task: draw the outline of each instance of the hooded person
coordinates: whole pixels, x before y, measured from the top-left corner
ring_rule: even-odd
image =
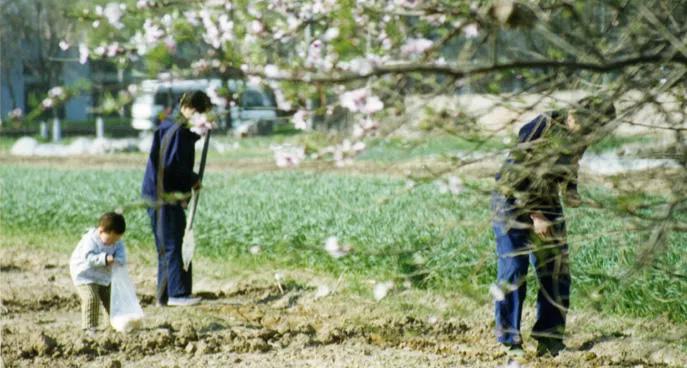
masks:
[[[157,291],[157,301],[159,305],[182,306],[198,304],[201,298],[192,297],[192,268],[190,264],[186,271],[183,266],[182,253],[182,246],[186,224],[185,209],[192,190],[200,189],[199,175],[194,172],[195,144],[201,137],[190,129],[190,120],[195,114],[208,112],[212,107],[209,96],[200,90],[183,94],[180,98],[177,111],[163,120],[155,131],[153,141],[142,184],[142,197],[150,204],[148,211],[154,235],[158,256]]]

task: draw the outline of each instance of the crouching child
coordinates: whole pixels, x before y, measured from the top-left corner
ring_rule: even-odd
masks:
[[[70,274],[81,300],[81,327],[89,335],[94,335],[98,326],[101,302],[109,316],[110,310],[110,291],[112,268],[113,264],[126,265],[126,256],[124,244],[121,239],[126,229],[125,219],[122,215],[114,212],[107,212],[100,217],[97,228],[90,229],[85,233],[72,253],[70,261]]]

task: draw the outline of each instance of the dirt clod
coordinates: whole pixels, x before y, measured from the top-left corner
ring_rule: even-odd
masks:
[[[184,324],[175,335],[176,341],[176,345],[182,347],[187,346],[190,342],[194,342],[198,340],[198,335],[194,327],[190,324]]]
[[[237,281],[229,293],[217,290],[205,292],[207,302],[192,308],[165,308],[151,307],[141,300],[146,314],[140,329],[128,334],[118,333],[109,328],[100,329],[95,337],[86,337],[79,328],[79,302],[69,279],[58,275],[64,273],[64,263],[44,273],[43,266],[48,259],[55,259],[55,253],[44,256],[32,254],[31,261],[16,258],[21,252],[9,252],[0,248],[0,255],[8,282],[0,284],[8,323],[0,324],[3,340],[0,353],[7,366],[47,368],[80,366],[117,367],[206,367],[223,366],[275,368],[290,365],[308,367],[353,366],[376,368],[397,366],[443,368],[459,366],[482,367],[504,366],[505,355],[494,341],[491,308],[475,308],[464,314],[441,315],[435,310],[429,316],[412,308],[402,312],[387,309],[382,305],[340,293],[328,298],[316,299],[305,297],[308,283],[301,280],[282,282],[283,292],[276,287],[270,271],[268,280]],[[664,321],[639,322],[622,319],[608,323],[609,316],[592,316],[575,310],[566,344],[572,348],[555,358],[534,358],[532,340],[526,335],[527,366],[531,368],[565,367],[574,368],[605,366],[686,367],[687,358],[678,341],[687,334],[685,328],[671,327]],[[154,303],[154,286],[136,275],[154,275],[154,268],[137,270],[132,267],[137,289],[143,291],[140,297]],[[432,302],[421,298],[419,292],[408,290],[409,298],[429,309],[434,308]],[[601,328],[606,331],[626,331],[598,336]],[[532,323],[532,316],[525,315],[526,324]],[[55,273],[55,282],[44,282]]]
[[[55,339],[41,331],[32,335],[29,341],[30,348],[36,354],[40,356],[48,355],[52,354],[52,353],[57,346],[57,343]]]
[[[196,350],[196,345],[193,343],[189,342],[184,349],[186,353],[193,354]]]
[[[71,351],[75,354],[78,355],[92,356],[97,354],[97,345],[93,339],[87,338],[83,338],[76,340]]]

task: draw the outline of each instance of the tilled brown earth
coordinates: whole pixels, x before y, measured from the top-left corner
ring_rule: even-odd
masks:
[[[313,277],[289,273],[279,284],[270,277],[236,277],[228,281],[216,274],[196,272],[196,288],[205,300],[201,306],[182,308],[160,307],[154,306],[154,265],[132,263],[130,270],[146,315],[141,328],[128,334],[117,333],[103,322],[96,338],[86,337],[80,330],[79,302],[68,275],[67,256],[54,252],[0,247],[0,297],[2,301],[1,349],[3,366],[10,367],[362,367],[498,367],[507,364],[505,353],[492,341],[491,307],[457,303],[443,297],[409,289],[397,291],[381,303],[345,290],[345,285],[332,295],[322,296]],[[534,345],[526,345],[527,354],[520,362],[526,367],[687,367],[687,353],[680,341],[687,338],[686,328],[673,326],[665,321],[630,321],[607,318],[589,314],[572,313],[569,350],[554,358],[533,356]],[[420,305],[429,311],[434,304],[445,304],[444,308],[457,308],[465,311],[465,318],[443,318],[419,313],[423,308],[401,307],[397,305]],[[526,327],[531,325],[532,314],[525,315]]]

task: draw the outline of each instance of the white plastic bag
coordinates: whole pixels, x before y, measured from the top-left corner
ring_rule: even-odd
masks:
[[[136,328],[139,324],[144,315],[136,296],[134,285],[129,276],[127,267],[115,264],[112,270],[110,305],[110,322],[113,328],[120,332],[128,332]]]

